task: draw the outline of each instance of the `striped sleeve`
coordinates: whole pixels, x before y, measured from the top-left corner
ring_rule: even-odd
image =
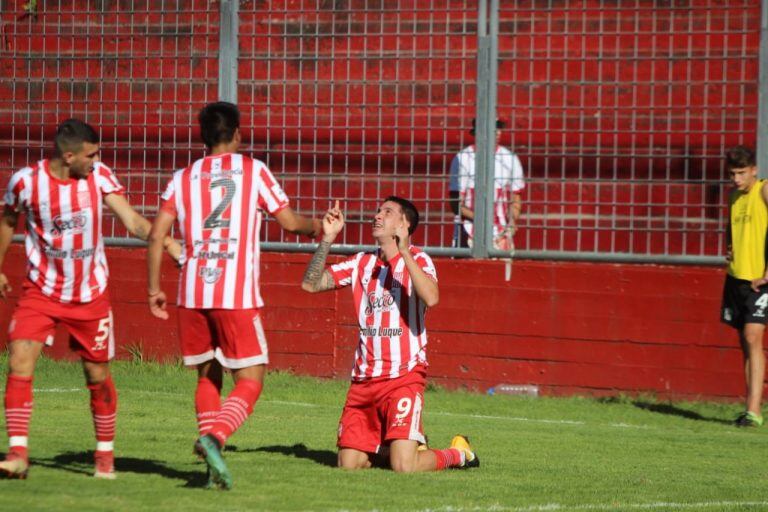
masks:
[[[263,163],[259,162],[259,195],[258,201],[259,207],[272,215],[289,206],[289,202],[288,198],[268,168]]]
[[[161,196],[161,205],[160,209],[172,215],[177,215],[175,187],[174,179],[172,178],[169,182]]]
[[[333,278],[337,289],[350,285],[352,282],[354,271],[363,253],[357,253],[356,255],[348,259],[330,266],[327,269]]]
[[[112,193],[121,193],[124,191],[124,187],[120,184],[112,170],[102,163],[96,163],[94,171],[97,184],[103,195],[106,195]]]
[[[17,212],[21,211],[21,205],[23,201],[22,197],[26,186],[26,180],[23,178],[31,173],[31,168],[25,168],[12,175],[5,193],[3,199],[4,204],[10,206],[13,210]]]
[[[437,276],[436,269],[433,262],[431,258],[428,254],[424,252],[419,250],[414,254],[414,258],[417,263],[422,270],[432,279],[436,282],[438,281]]]

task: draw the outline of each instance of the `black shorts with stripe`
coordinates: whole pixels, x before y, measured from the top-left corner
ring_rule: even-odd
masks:
[[[725,281],[723,290],[721,312],[721,321],[737,329],[743,328],[746,323],[756,323],[765,325],[768,321],[768,285],[764,285],[759,288],[760,292],[755,292],[751,287],[751,282],[727,275]]]

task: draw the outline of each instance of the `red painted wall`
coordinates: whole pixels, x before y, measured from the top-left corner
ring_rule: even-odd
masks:
[[[642,265],[516,261],[511,282],[505,282],[503,261],[472,261],[437,258],[436,262],[441,288],[441,303],[428,313],[430,375],[432,380],[444,385],[482,391],[499,382],[537,384],[545,395],[599,394],[651,392],[663,397],[734,399],[744,392],[741,358],[734,332],[718,322],[722,270],[713,268]],[[266,302],[264,316],[273,367],[316,376],[347,378],[354,352],[356,330],[349,290],[312,295],[298,288],[309,255],[266,253],[262,263],[263,294]],[[129,347],[139,347],[147,358],[167,359],[178,356],[176,316],[165,322],[152,318],[145,305],[144,249],[110,248],[108,252],[119,359],[129,358]],[[0,305],[3,338],[22,279],[24,266],[22,246],[13,245],[4,268],[14,284],[14,297]],[[175,295],[177,270],[168,262],[164,270],[164,288],[171,296]],[[58,357],[69,357],[64,333],[59,333],[52,354]]]

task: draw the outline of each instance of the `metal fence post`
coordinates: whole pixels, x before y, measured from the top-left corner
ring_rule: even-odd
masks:
[[[220,100],[237,104],[238,49],[238,10],[239,2],[231,0],[221,0],[220,5],[219,61],[219,73],[218,96]]]
[[[473,229],[473,245],[471,253],[473,258],[487,258],[492,233],[490,233],[493,193],[486,184],[493,180],[493,152],[494,146],[492,138],[495,133],[495,97],[491,96],[494,63],[492,61],[493,36],[488,34],[488,0],[480,0],[478,16],[477,82],[475,124],[475,195]],[[491,132],[491,124],[494,128]]]
[[[761,5],[761,21],[759,55],[759,79],[758,112],[757,146],[756,151],[759,177],[764,178],[768,178],[768,0],[762,0]]]
[[[491,0],[489,18],[489,40],[490,44],[489,55],[489,78],[487,86],[487,111],[485,115],[485,123],[487,132],[487,143],[484,156],[487,163],[485,167],[486,175],[482,183],[485,190],[485,214],[484,218],[485,226],[485,243],[486,249],[485,258],[489,256],[488,251],[494,249],[495,199],[496,157],[497,145],[497,106],[498,70],[499,0]]]

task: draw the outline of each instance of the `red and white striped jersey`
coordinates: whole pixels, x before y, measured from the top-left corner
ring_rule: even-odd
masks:
[[[235,153],[228,153],[199,159],[188,167],[175,172],[163,195],[163,209],[177,217],[183,245],[179,262],[182,266],[177,304],[187,308],[206,309],[250,309],[264,306],[259,290],[260,232],[263,210],[274,215],[289,205],[288,199],[270,171],[263,162]]]
[[[12,175],[4,199],[5,204],[24,214],[26,225],[25,243],[27,259],[27,277],[46,295],[63,303],[88,303],[98,297],[107,287],[108,269],[102,238],[102,210],[103,196],[113,193],[122,193],[123,188],[109,168],[100,162],[95,163],[93,170],[86,179],[59,179],[51,174],[48,160],[43,160],[22,169]]]
[[[507,215],[512,195],[521,193],[525,187],[522,165],[518,157],[507,148],[498,145],[495,156],[493,217],[494,215],[494,239],[500,235],[508,223]],[[465,148],[455,156],[452,162],[450,172],[450,190],[459,192],[464,207],[474,210],[475,175],[475,147],[472,145]],[[464,220],[464,227],[469,236],[473,236],[473,224],[471,220]]]
[[[426,365],[427,334],[424,322],[426,306],[416,294],[404,261],[399,254],[390,262],[381,260],[378,253],[365,253],[361,252],[349,259],[333,265],[328,268],[338,288],[351,285],[360,332],[359,341],[352,372],[352,379],[356,381],[375,379],[392,379],[405,375],[418,364]],[[418,248],[411,246],[410,250],[419,266],[428,276],[437,281],[436,270],[430,257]]]

